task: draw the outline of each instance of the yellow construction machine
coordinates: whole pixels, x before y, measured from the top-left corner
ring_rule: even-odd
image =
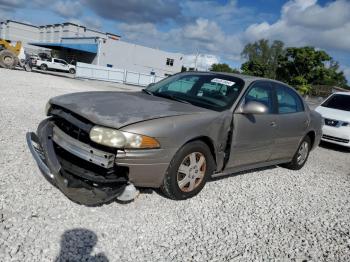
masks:
[[[32,63],[30,59],[26,59],[26,54],[25,56],[24,50],[20,41],[17,41],[15,45],[12,45],[10,41],[2,39],[0,39],[0,67],[11,69],[13,69],[17,66],[21,67],[27,71],[31,71],[32,67]]]
[[[0,40],[0,67],[8,68],[11,69],[16,67],[19,63],[20,62],[19,57],[22,48],[22,44],[19,40],[14,47],[9,41],[1,39]]]

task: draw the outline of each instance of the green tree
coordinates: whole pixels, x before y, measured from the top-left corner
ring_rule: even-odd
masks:
[[[217,64],[213,64],[209,70],[211,71],[218,72],[222,72],[235,73],[239,73],[239,71],[237,69],[231,68],[228,64],[224,63],[219,63]]]
[[[267,77],[267,66],[262,63],[256,60],[253,60],[249,61],[245,62],[247,63],[242,64],[241,69],[244,75],[245,74],[260,77]]]
[[[297,76],[292,79],[291,80],[290,84],[294,86],[302,95],[306,95],[310,94],[310,93],[312,89],[312,85],[308,83],[306,79],[304,77],[300,76]]]
[[[339,67],[339,63],[331,59],[329,63],[324,67],[322,67],[315,71],[315,75],[313,80],[313,84],[333,85],[341,87],[347,87],[347,81],[343,71],[341,71]]]
[[[247,44],[242,51],[241,56],[247,60],[241,67],[242,73],[250,75],[264,77],[275,79],[276,77],[276,73],[280,56],[284,55],[284,42],[275,40],[270,46],[269,40],[262,39],[256,42]]]
[[[302,48],[290,47],[292,48],[287,48],[285,54],[279,57],[276,79],[296,85],[301,83],[295,83],[295,79],[299,77],[303,78],[307,84],[335,85],[345,87],[347,82],[343,72],[339,70],[339,64],[333,60],[331,56],[322,50],[317,50],[313,47],[300,47]]]

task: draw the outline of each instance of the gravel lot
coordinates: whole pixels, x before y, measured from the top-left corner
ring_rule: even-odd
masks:
[[[71,79],[42,74],[0,69],[0,261],[59,261],[72,260],[101,261],[208,261],[248,261],[275,260],[350,261],[350,153],[334,147],[324,146],[313,151],[307,164],[301,171],[291,171],[277,167],[242,173],[209,182],[201,194],[192,199],[180,202],[169,200],[152,190],[144,191],[135,202],[125,205],[114,203],[95,208],[80,206],[70,201],[41,176],[26,146],[24,133],[35,129],[44,116],[44,105],[50,97],[66,93],[90,90],[134,90],[138,88],[115,84]]]

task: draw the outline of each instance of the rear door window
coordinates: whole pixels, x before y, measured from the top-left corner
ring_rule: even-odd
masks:
[[[279,114],[284,114],[295,113],[304,111],[304,107],[302,102],[300,98],[297,93],[290,88],[279,84],[275,84],[278,107],[278,110]]]

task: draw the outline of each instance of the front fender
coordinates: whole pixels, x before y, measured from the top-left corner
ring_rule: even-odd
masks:
[[[173,149],[174,154],[170,155],[168,161],[170,162],[177,150],[190,141],[202,138],[206,138],[212,141],[212,145],[214,150],[217,167],[220,171],[223,165],[224,152],[232,118],[232,114],[230,111],[218,112],[213,111],[213,112],[200,113],[188,115],[177,116],[155,119],[137,123],[121,128],[122,131],[145,135],[156,138],[160,142],[161,148],[168,149]]]

